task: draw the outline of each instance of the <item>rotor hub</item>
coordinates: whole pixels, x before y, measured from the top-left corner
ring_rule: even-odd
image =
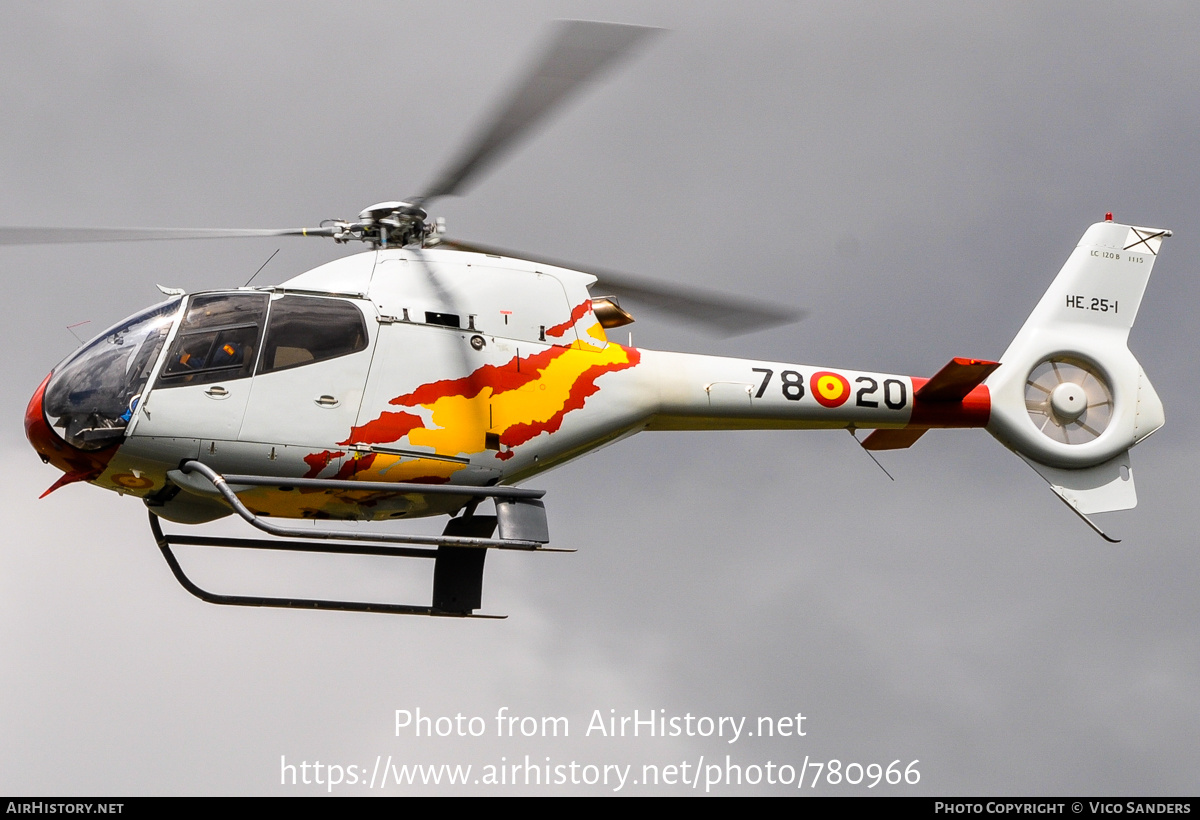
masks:
[[[427,211],[418,205],[401,201],[389,201],[376,204],[362,210],[357,221],[331,220],[332,236],[339,244],[354,240],[368,242],[376,247],[424,245],[428,237],[437,230],[437,226],[426,223]]]
[[[1099,438],[1112,420],[1115,405],[1112,390],[1104,373],[1092,363],[1076,356],[1062,355],[1046,359],[1033,368],[1026,381],[1025,394],[1026,406],[1030,419],[1042,434],[1063,444],[1074,445],[1084,444]]]
[[[375,204],[361,211],[358,219],[365,222],[376,222],[386,219],[407,218],[423,222],[427,217],[427,213],[423,208],[407,202],[397,201],[390,201]]]
[[[1080,385],[1070,382],[1063,382],[1055,387],[1050,394],[1050,404],[1054,415],[1061,423],[1074,422],[1082,416],[1088,405],[1086,393]]]

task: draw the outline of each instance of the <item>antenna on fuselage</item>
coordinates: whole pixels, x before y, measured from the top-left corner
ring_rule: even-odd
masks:
[[[86,320],[69,325],[65,327],[79,343],[81,346],[85,341],[75,333],[74,328],[90,323],[91,320]]]
[[[894,482],[894,478],[878,460],[869,449],[863,445],[863,441],[858,439],[856,432],[857,428],[852,425],[846,429],[865,454],[866,453],[885,474],[888,478]]]
[[[279,253],[280,249],[276,249],[260,267],[247,281],[243,287],[248,287],[250,283],[266,266],[275,256]]]

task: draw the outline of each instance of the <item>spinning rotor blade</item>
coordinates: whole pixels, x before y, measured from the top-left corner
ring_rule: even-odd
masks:
[[[254,229],[184,229],[162,228],[73,228],[51,227],[0,227],[0,245],[20,245],[162,240],[242,238],[284,236],[311,236],[330,237],[334,235],[334,228]]]
[[[413,202],[386,202],[362,212],[357,221],[328,220],[329,227],[277,229],[82,228],[41,227],[0,227],[0,246],[71,243],[302,236],[331,237],[343,243],[353,239],[381,246],[393,238],[403,245],[421,243],[429,229],[422,204],[437,197],[462,193],[473,179],[588,82],[630,54],[635,46],[659,29],[596,22],[565,21],[560,24],[546,52],[460,156],[421,197]]]
[[[423,204],[438,197],[463,193],[474,177],[497,159],[541,120],[589,81],[632,51],[635,45],[660,29],[586,21],[563,21],[541,61],[533,67],[505,104],[498,108],[491,121],[481,129],[456,162],[452,163],[415,203]]]
[[[600,280],[598,284],[604,295],[613,295],[714,328],[723,336],[738,335],[794,322],[803,318],[804,311],[756,302],[713,291],[703,291],[690,287],[682,295],[678,288],[657,284],[631,275],[602,271],[592,271]]]
[[[690,287],[683,292],[679,287],[658,283],[628,274],[584,267],[568,262],[455,240],[444,239],[435,246],[462,251],[521,259],[596,275],[599,281],[593,288],[597,295],[610,295],[666,313],[715,331],[718,335],[729,336],[747,333],[797,321],[804,317],[804,311],[744,299],[719,292],[698,290]]]

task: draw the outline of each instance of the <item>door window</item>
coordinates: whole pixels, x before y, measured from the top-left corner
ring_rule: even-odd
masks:
[[[368,333],[362,313],[354,304],[346,301],[326,298],[286,295],[272,302],[259,373],[270,373],[348,355],[366,349],[368,342]]]
[[[168,387],[203,384],[245,378],[252,374],[257,356],[268,299],[265,293],[234,293],[230,294],[203,294],[192,297],[157,386]]]

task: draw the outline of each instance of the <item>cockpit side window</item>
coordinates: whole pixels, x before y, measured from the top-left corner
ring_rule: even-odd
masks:
[[[192,297],[184,318],[157,383],[158,387],[194,385],[245,378],[252,374],[258,351],[267,307],[268,295],[264,293],[228,293],[224,294],[203,294]]]
[[[364,350],[368,344],[367,328],[361,310],[348,301],[318,297],[287,295],[272,301],[259,373],[268,373],[323,361]]]

